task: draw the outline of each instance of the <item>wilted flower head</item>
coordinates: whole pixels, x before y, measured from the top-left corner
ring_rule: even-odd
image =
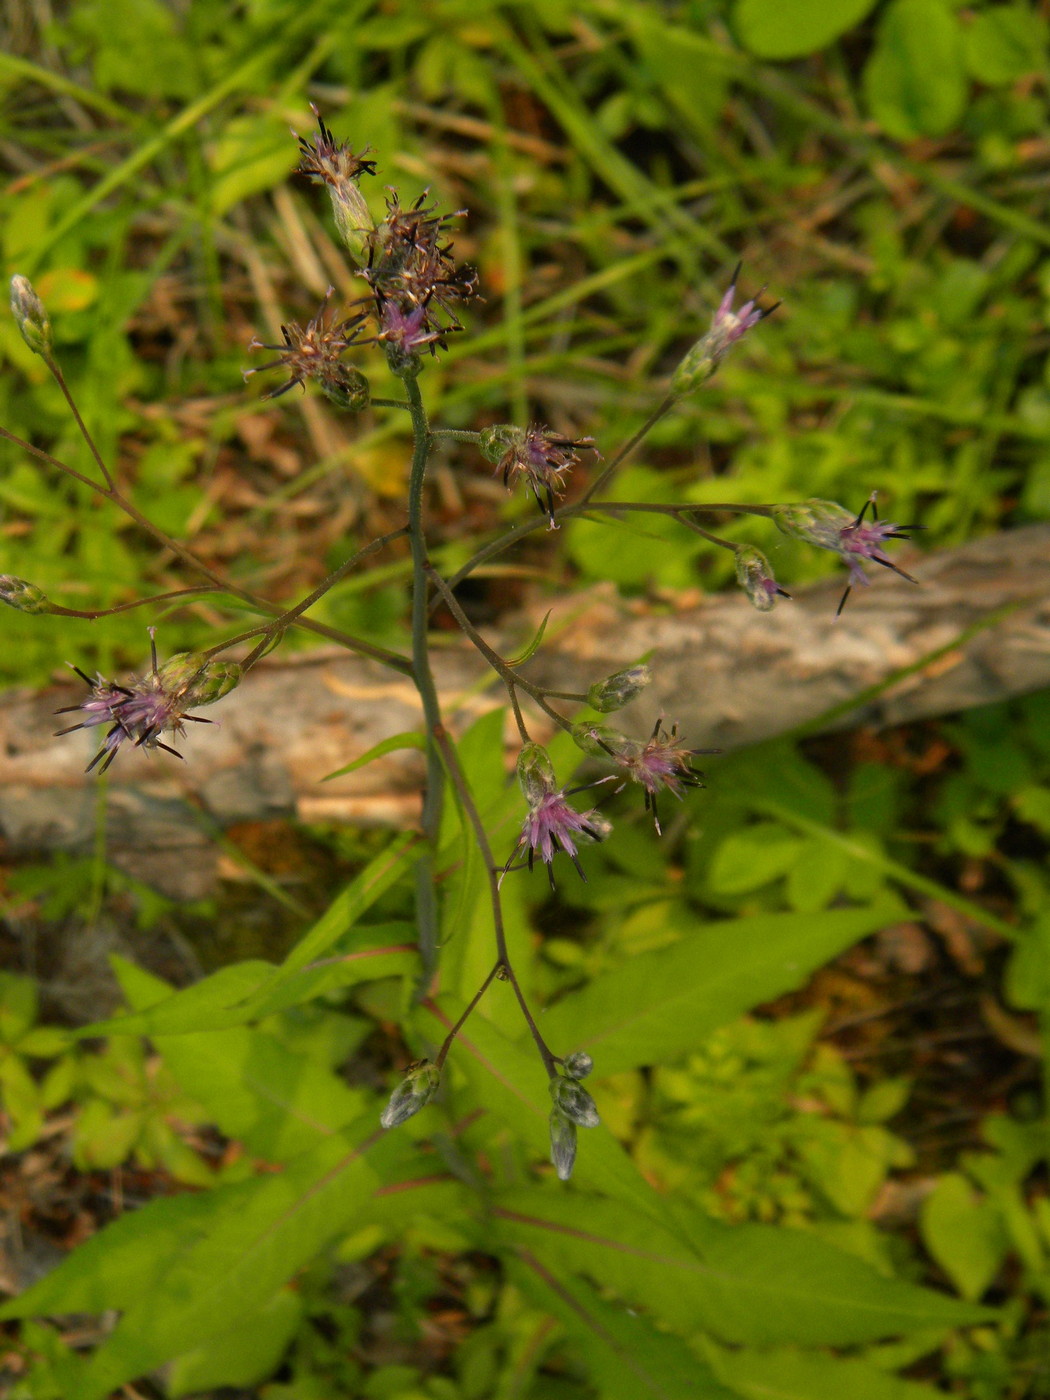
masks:
[[[572,794],[553,787],[553,769],[545,752],[539,745],[529,744],[524,749],[518,765],[519,780],[529,807],[518,842],[503,870],[505,875],[520,853],[527,850],[527,864],[531,872],[537,854],[547,867],[551,888],[555,888],[552,865],[554,855],[559,848],[570,858],[581,878],[587,880],[577,855],[577,843],[582,840],[601,842],[608,836],[612,826],[595,811],[580,813],[566,799]]]
[[[420,1060],[409,1067],[406,1076],[395,1089],[381,1115],[381,1123],[384,1128],[395,1128],[417,1113],[432,1099],[440,1079],[440,1069],[429,1060]]]
[[[253,338],[248,348],[279,352],[279,358],[265,365],[243,371],[244,378],[273,369],[281,369],[290,375],[285,383],[263,395],[263,399],[275,399],[296,386],[305,387],[305,379],[314,378],[328,399],[340,406],[357,412],[367,407],[370,395],[368,381],[360,371],[342,363],[340,357],[351,346],[360,343],[359,331],[366,319],[364,313],[340,322],[327,320],[328,305],[333,289],[329,288],[325,301],[305,329],[295,322],[281,326],[283,345],[265,344]]]
[[[357,185],[362,174],[375,175],[375,162],[353,152],[347,144],[338,142],[322,120],[316,107],[311,103],[311,108],[318,122],[319,134],[313,143],[295,133],[300,149],[299,171],[317,183],[324,183],[328,188],[337,227],[346,247],[360,264],[366,245],[366,234],[374,226],[369,209]]]
[[[719,752],[711,749],[691,749],[680,743],[676,724],[668,732],[664,730],[662,720],[658,720],[648,741],[625,740],[605,751],[628,780],[639,783],[644,789],[646,810],[652,812],[657,831],[661,831],[657,807],[657,795],[665,789],[679,799],[683,798],[685,787],[702,787],[704,774],[693,766],[693,759],[699,755]]]
[[[687,353],[675,371],[672,381],[672,394],[679,398],[691,393],[712,377],[734,344],[761,320],[772,313],[780,303],[764,309],[756,306],[756,299],[749,300],[734,312],[733,305],[741,265],[738,264],[728,288],[716,311],[709,331]]]
[[[82,721],[56,732],[56,736],[104,724],[111,726],[87,771],[100,764],[99,773],[107,771],[125,740],[147,750],[159,748],[181,758],[179,752],[162,741],[161,734],[183,735],[185,721],[204,723],[212,722],[187,713],[192,706],[212,703],[233,689],[240,678],[240,668],[231,663],[211,661],[202,654],[180,653],[160,667],[151,629],[151,671],[124,686],[98,675],[93,682],[79,667],[71,666],[90,688],[90,696],[78,705],[63,707],[55,713],[82,713]]]
[[[901,525],[877,519],[876,496],[873,492],[856,517],[837,503],[814,498],[794,505],[773,506],[773,519],[782,532],[792,537],[836,553],[848,564],[850,579],[835,615],[840,615],[854,584],[868,585],[869,581],[860,562],[867,559],[891,570],[912,584],[919,581],[896,565],[881,547],[888,539],[909,539],[911,532],[924,528],[919,525]],[[871,524],[865,524],[865,516],[870,507],[872,515]]]
[[[566,477],[571,468],[581,463],[580,452],[588,451],[599,457],[592,438],[586,437],[574,440],[558,434],[546,427],[533,423],[527,430],[503,424],[482,431],[481,450],[488,459],[496,463],[496,468],[508,490],[521,477],[540,509],[548,518],[551,529],[556,528],[554,499],[564,494]]]
[[[735,550],[737,579],[755,608],[761,612],[767,612],[774,607],[777,595],[790,599],[791,595],[777,584],[771,566],[763,553],[752,545],[741,545]]]
[[[464,213],[438,214],[435,206],[426,206],[426,192],[409,208],[402,207],[396,192],[391,193],[385,218],[368,233],[366,240],[367,263],[361,272],[372,288],[380,324],[378,339],[387,343],[390,366],[399,374],[418,372],[418,351],[424,347],[433,352],[444,345],[447,334],[463,329],[453,305],[477,295],[477,274],[473,269],[457,267],[447,235],[450,222]]]

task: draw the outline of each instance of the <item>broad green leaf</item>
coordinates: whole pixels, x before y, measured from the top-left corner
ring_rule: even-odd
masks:
[[[328,781],[358,770],[375,760],[392,752],[410,749],[419,750],[425,748],[425,740],[423,735],[417,731],[408,731],[391,736],[370,748],[362,755],[350,763],[326,775],[321,781]]]
[[[211,1120],[229,1137],[242,1140],[250,1152],[267,1160],[284,1161],[314,1146],[321,1135],[330,1135],[364,1112],[363,1091],[352,1089],[335,1073],[305,1056],[293,1052],[274,1037],[257,1029],[239,1027],[220,1031],[156,1038],[157,1047],[182,1089],[203,1105]]]
[[[224,967],[197,983],[178,991],[123,959],[112,960],[126,996],[143,1008],[84,1027],[76,1033],[81,1039],[110,1034],[149,1035],[162,1032],[170,1034],[201,1031],[230,1024],[231,1010],[274,974],[272,964],[259,960],[249,960]],[[151,987],[153,994],[149,997],[146,989]]]
[[[558,1054],[582,1047],[594,1056],[599,1075],[669,1061],[704,1040],[711,1031],[753,1007],[802,985],[812,971],[863,937],[901,917],[901,906],[892,900],[860,909],[824,911],[816,915],[791,913],[759,915],[698,926],[693,935],[670,947],[638,956],[557,1003],[543,1018],[544,1035]]]
[[[239,1214],[246,1198],[258,1187],[255,1180],[207,1192],[155,1198],[144,1205],[126,1213],[71,1251],[59,1266],[23,1294],[0,1307],[0,1319],[80,1312],[96,1313],[129,1307],[148,1293],[178,1255],[191,1247],[225,1210]]]
[[[733,13],[733,26],[743,45],[757,56],[769,59],[781,59],[801,57],[824,48],[859,22],[874,8],[876,0],[838,0],[833,5],[824,0],[779,0],[775,5],[766,0],[737,0]]]
[[[801,860],[805,843],[776,822],[761,822],[729,834],[716,850],[707,875],[707,884],[712,892],[719,895],[734,895],[757,889],[794,869]]]
[[[576,1277],[552,1273],[536,1256],[523,1248],[515,1261],[508,1261],[508,1274],[526,1294],[563,1324],[567,1332],[578,1341],[588,1361],[592,1382],[596,1382],[604,1400],[732,1400],[735,1394],[718,1382],[709,1368],[677,1337],[657,1330],[639,1313],[603,1299],[589,1283]]]
[[[988,1311],[877,1273],[869,1264],[805,1232],[762,1225],[723,1226],[691,1212],[676,1210],[680,1229],[668,1229],[622,1202],[532,1188],[499,1195],[494,1202],[494,1227],[508,1244],[529,1250],[554,1274],[580,1271],[678,1331],[690,1334],[701,1328],[731,1344],[855,1345],[920,1329],[965,1325],[991,1319]]]
[[[279,969],[244,1004],[247,1019],[259,1013],[259,1008],[269,1007],[276,991],[325,953],[350,931],[367,910],[406,874],[411,864],[418,838],[407,833],[397,838],[361,872],[351,882],[333,901],[327,910],[291,951]]]
[[[224,1210],[208,1233],[168,1267],[154,1287],[133,1304],[90,1361],[81,1384],[69,1394],[68,1400],[100,1400],[122,1384],[198,1347],[216,1335],[255,1315],[288,1279],[342,1229],[368,1220],[368,1202],[380,1181],[366,1157],[384,1135],[374,1131],[372,1115],[366,1120],[292,1162],[282,1174],[256,1180],[237,1210]]]
[[[747,1349],[731,1350],[708,1344],[705,1348],[716,1374],[744,1400],[843,1400],[937,1400],[945,1393],[922,1384],[895,1377],[865,1361],[804,1352],[786,1348],[762,1352]]]
[[[864,71],[863,85],[870,111],[891,137],[906,141],[924,135],[944,135],[961,119],[969,87],[962,63],[962,45],[959,24],[945,0],[893,0],[882,16],[875,50]]]
[[[999,1271],[1009,1247],[1009,1239],[998,1211],[990,1202],[978,1199],[970,1183],[960,1173],[950,1172],[941,1177],[933,1192],[923,1202],[920,1225],[925,1246],[964,1297],[975,1300],[981,1296]]]
[[[177,1358],[169,1368],[166,1391],[173,1397],[225,1387],[249,1388],[266,1379],[277,1367],[297,1328],[303,1314],[303,1304],[298,1294],[283,1288],[247,1322],[214,1337],[202,1346]]]
[[[978,81],[991,85],[1009,85],[1030,74],[1041,73],[1046,65],[1047,31],[1046,19],[1034,8],[1023,4],[997,4],[974,15],[965,32],[965,54],[968,70]]]

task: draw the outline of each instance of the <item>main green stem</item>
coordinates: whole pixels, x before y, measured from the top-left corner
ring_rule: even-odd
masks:
[[[435,859],[443,808],[445,773],[437,738],[443,727],[439,700],[430,664],[428,632],[429,611],[428,602],[429,561],[423,522],[423,496],[431,439],[429,424],[416,379],[404,380],[414,434],[414,449],[409,486],[408,527],[412,559],[412,658],[414,679],[422,701],[426,734],[426,775],[421,822],[426,843],[415,867],[416,907],[421,965],[416,994],[424,997],[436,970],[438,942],[438,910],[435,886]]]

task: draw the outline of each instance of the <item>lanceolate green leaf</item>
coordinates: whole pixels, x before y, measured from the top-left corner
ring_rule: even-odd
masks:
[[[552,1273],[531,1251],[521,1249],[516,1260],[508,1259],[508,1274],[524,1292],[561,1321],[569,1334],[577,1339],[590,1364],[591,1380],[598,1383],[603,1400],[734,1400],[735,1394],[716,1380],[710,1369],[677,1337],[657,1330],[637,1312],[603,1299],[588,1282],[570,1275]]]
[[[733,1350],[708,1347],[716,1375],[733,1387],[733,1393],[747,1400],[835,1400],[943,1400],[944,1391],[893,1376],[863,1360],[837,1357],[822,1353],[805,1353],[786,1348],[762,1352],[747,1349]]]
[[[370,748],[361,756],[344,766],[326,775],[322,781],[328,781],[358,770],[375,760],[392,752],[410,749],[422,749],[425,743],[423,735],[416,730],[393,735]]]
[[[727,1226],[696,1216],[697,1230],[668,1229],[619,1201],[527,1188],[498,1197],[493,1208],[495,1226],[504,1242],[530,1251],[554,1273],[581,1272],[678,1331],[689,1334],[701,1328],[730,1344],[853,1345],[923,1329],[966,1325],[988,1320],[992,1313],[902,1281],[883,1277],[865,1262],[806,1232],[761,1225]]]
[[[638,956],[558,1003],[543,1018],[544,1035],[556,1046],[585,1049],[594,1056],[597,1074],[610,1073],[671,1059],[701,1042],[711,1031],[754,1006],[800,986],[816,968],[864,936],[900,917],[901,905],[888,901],[860,909],[823,911],[818,914],[783,913],[759,915],[697,926],[696,933],[667,948]]]
[[[207,1338],[230,1328],[268,1302],[282,1285],[332,1237],[351,1223],[367,1223],[367,1203],[380,1181],[367,1156],[384,1135],[375,1131],[371,1114],[354,1128],[299,1158],[280,1175],[256,1179],[236,1210],[225,1209],[208,1234],[182,1255],[124,1315],[117,1327],[92,1358],[82,1384],[67,1400],[99,1400],[124,1383],[202,1344]]]

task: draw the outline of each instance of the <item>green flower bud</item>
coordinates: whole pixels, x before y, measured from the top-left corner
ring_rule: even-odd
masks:
[[[556,790],[557,784],[553,765],[547,752],[539,743],[529,742],[522,749],[517,762],[517,775],[522,792],[531,809],[535,807],[547,796]]]
[[[583,721],[572,725],[571,736],[578,747],[591,756],[600,758],[619,757],[639,747],[638,743],[622,733],[600,723]]]
[[[41,589],[25,580],[12,576],[2,575],[0,579],[0,601],[17,610],[32,615],[48,614],[52,609],[48,599]]]
[[[368,407],[370,400],[370,384],[365,375],[352,366],[335,363],[326,367],[318,376],[318,384],[327,399],[338,407],[354,412],[360,412]]]
[[[237,663],[229,661],[210,660],[200,671],[190,687],[187,696],[188,703],[193,706],[205,706],[216,702],[232,691],[240,682],[243,677],[243,668]]]
[[[10,286],[12,311],[22,337],[33,352],[49,359],[53,346],[51,325],[44,305],[27,278],[16,274],[11,280]]]
[[[599,1125],[600,1119],[596,1105],[591,1095],[576,1079],[557,1075],[549,1082],[549,1090],[556,1109],[578,1126],[590,1128]]]
[[[556,1107],[550,1115],[551,1160],[555,1167],[560,1180],[567,1181],[571,1176],[576,1156],[577,1146],[577,1126]]]
[[[527,434],[525,430],[510,424],[498,424],[482,429],[479,435],[479,446],[483,456],[492,464],[499,464],[511,448],[521,449],[525,445]]]
[[[367,265],[368,236],[375,226],[365,199],[353,178],[342,178],[329,181],[328,189],[337,231],[352,258],[359,267]]]
[[[420,1111],[431,1099],[436,1091],[440,1078],[440,1070],[431,1061],[423,1060],[410,1066],[406,1076],[394,1091],[380,1118],[382,1126],[389,1129],[399,1126]]]
[[[579,1080],[588,1076],[593,1071],[593,1058],[586,1052],[577,1050],[564,1058],[563,1063],[564,1072],[570,1079]]]
[[[771,566],[763,553],[751,545],[743,545],[736,548],[736,572],[738,581],[757,610],[764,613],[774,607],[777,595],[790,598],[788,593],[777,585]]]
[[[842,552],[842,531],[855,525],[857,516],[839,504],[813,497],[805,502],[772,506],[772,517],[776,525],[785,535],[834,552]]]
[[[588,703],[594,709],[602,713],[612,712],[623,708],[651,683],[652,675],[648,665],[638,665],[620,671],[591,686],[588,692]]]

